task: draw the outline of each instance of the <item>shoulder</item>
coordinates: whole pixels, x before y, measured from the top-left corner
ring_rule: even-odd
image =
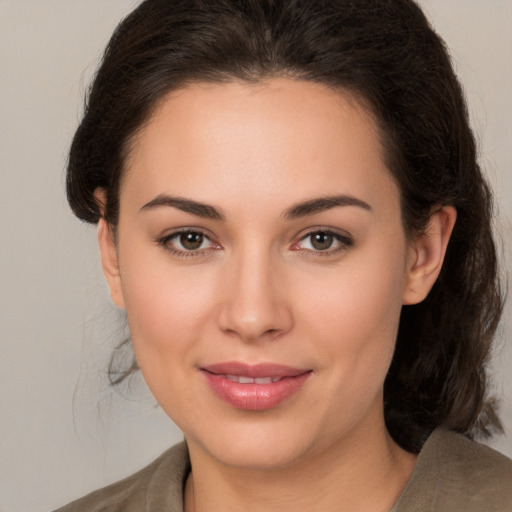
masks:
[[[462,435],[447,430],[437,429],[429,438],[421,451],[412,475],[402,495],[393,512],[433,511],[440,512],[452,512],[456,511],[473,512],[512,512],[512,461],[500,453],[488,447],[470,440]]]
[[[168,450],[146,467],[134,474],[122,480],[96,491],[57,510],[54,512],[131,512],[163,510],[163,504],[168,512],[183,512],[183,491],[185,480],[189,472],[190,468],[186,443],[182,442]]]

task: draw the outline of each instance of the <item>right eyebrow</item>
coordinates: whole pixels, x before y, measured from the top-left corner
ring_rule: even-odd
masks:
[[[149,210],[162,207],[172,207],[197,216],[214,220],[224,221],[225,217],[221,211],[210,205],[181,197],[172,196],[164,194],[160,194],[154,199],[142,206],[141,210]]]

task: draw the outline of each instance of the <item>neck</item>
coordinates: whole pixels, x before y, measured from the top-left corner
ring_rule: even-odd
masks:
[[[411,474],[416,457],[396,446],[383,425],[381,431],[370,433],[359,428],[329,449],[311,455],[284,467],[260,470],[229,467],[212,458],[197,445],[189,442],[192,466],[185,493],[185,512],[231,512],[243,510],[247,512],[266,511],[295,512],[335,510],[354,512],[388,512],[398,498]]]

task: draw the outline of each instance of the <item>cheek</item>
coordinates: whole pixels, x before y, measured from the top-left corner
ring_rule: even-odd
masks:
[[[391,252],[381,251],[369,251],[357,255],[353,261],[347,259],[342,268],[336,269],[320,287],[318,282],[306,282],[309,292],[307,300],[301,305],[299,317],[308,320],[310,335],[327,341],[317,347],[336,364],[339,371],[351,372],[352,376],[371,379],[378,375],[383,379],[386,373],[393,354],[402,303],[402,292],[405,278],[404,251],[396,250]]]
[[[349,429],[371,412],[381,414],[383,385],[393,356],[401,307],[401,285],[404,273],[398,264],[375,265],[375,258],[358,261],[359,272],[354,268],[348,272],[340,272],[327,288],[309,287],[313,294],[308,298],[309,308],[303,303],[301,316],[309,339],[313,340],[316,359],[319,363],[318,374],[324,376],[325,388],[324,416],[336,420],[325,423],[325,437],[336,436],[341,427]]]
[[[207,273],[188,269],[183,269],[153,260],[150,265],[141,265],[141,260],[134,257],[132,267],[127,260],[123,272],[123,293],[125,297],[126,309],[134,353],[145,381],[159,404],[177,424],[182,425],[188,416],[186,404],[191,403],[195,400],[194,388],[187,385],[190,381],[199,348],[197,343],[203,336],[203,332],[211,322],[214,286],[209,283]]]
[[[214,289],[210,273],[205,269],[191,269],[169,264],[165,257],[155,258],[133,253],[124,263],[121,269],[123,292],[133,345],[141,368],[145,361],[154,358],[158,361],[177,361],[181,359],[181,353],[198,338],[199,330],[204,328],[206,320],[212,316],[210,310],[214,302]],[[160,357],[166,355],[173,357]]]

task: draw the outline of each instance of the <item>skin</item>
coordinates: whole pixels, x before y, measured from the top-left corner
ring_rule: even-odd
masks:
[[[383,384],[393,353],[401,306],[422,301],[437,278],[456,215],[452,207],[439,208],[433,213],[427,233],[407,241],[400,214],[400,191],[385,164],[376,122],[360,102],[317,84],[276,78],[259,84],[195,84],[167,96],[133,142],[120,192],[120,214],[115,243],[112,228],[101,220],[98,233],[103,265],[114,303],[126,309],[136,356],[145,380],[163,409],[183,431],[188,442],[193,470],[186,485],[185,506],[187,511],[313,511],[317,510],[386,511],[392,507],[412,472],[415,457],[399,448],[388,435],[383,418]],[[225,361],[272,362],[313,371],[298,392],[277,406],[260,412],[234,408],[212,392],[198,368]],[[332,195],[354,198],[368,205],[336,206],[296,217],[285,215],[299,203]],[[209,205],[223,216],[223,220],[203,217],[168,204],[145,206],[163,195],[184,198]],[[199,251],[188,251],[172,233],[183,228],[205,234]],[[327,249],[316,250],[309,235],[320,232],[339,235]],[[98,189],[97,198],[101,203],[105,193]]]

